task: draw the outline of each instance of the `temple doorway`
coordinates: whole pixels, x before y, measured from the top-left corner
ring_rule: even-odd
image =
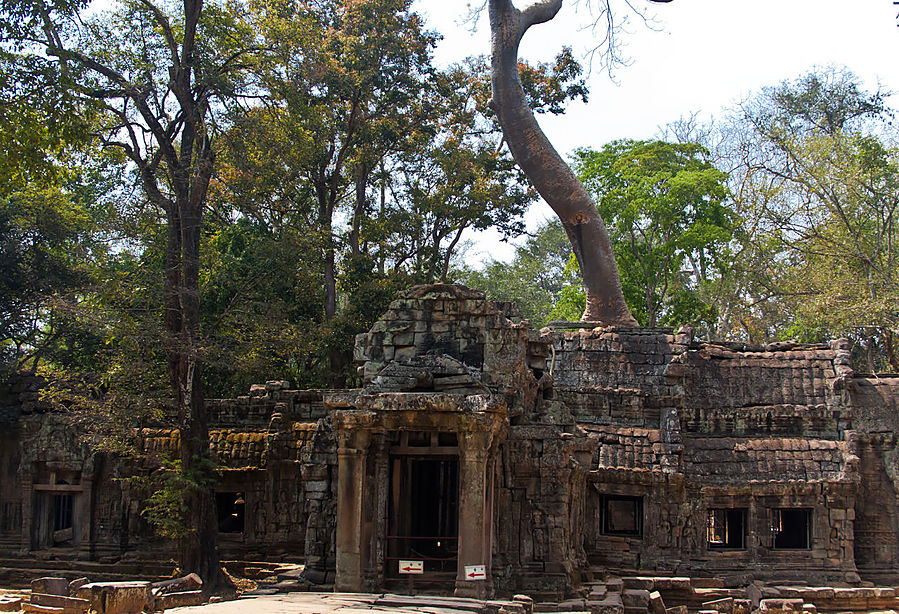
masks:
[[[431,582],[455,582],[458,562],[460,473],[458,454],[448,454],[450,446],[430,445],[430,437],[426,437],[417,450],[409,450],[408,444],[391,449],[390,464],[387,541],[385,568],[387,578],[407,578],[410,574]],[[422,574],[411,574],[407,561],[421,561]],[[434,441],[438,444],[450,442]]]

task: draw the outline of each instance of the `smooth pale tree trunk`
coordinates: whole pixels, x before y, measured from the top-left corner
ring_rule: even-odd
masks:
[[[503,129],[504,137],[516,161],[539,193],[559,217],[570,241],[581,270],[587,298],[583,320],[600,322],[605,325],[637,326],[624,300],[614,256],[608,234],[591,197],[570,168],[558,154],[541,129],[527,103],[520,81],[518,66],[518,49],[522,36],[530,26],[551,20],[561,8],[563,0],[543,0],[522,11],[513,6],[511,0],[489,0],[489,14],[492,37],[492,81],[493,103]]]

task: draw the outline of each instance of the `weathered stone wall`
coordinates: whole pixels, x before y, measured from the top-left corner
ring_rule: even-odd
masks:
[[[857,443],[851,436],[853,409],[835,390],[841,344],[801,346],[790,342],[765,346],[694,343],[687,334],[674,335],[668,330],[601,329],[555,333],[553,374],[555,397],[564,400],[597,447],[587,476],[585,546],[591,561],[605,566],[684,573],[789,575],[783,562],[789,560],[796,574],[825,579],[856,579],[853,557],[855,501],[859,480]],[[772,519],[779,509],[812,509],[810,547],[797,552],[773,549]],[[642,535],[604,535],[601,515],[602,499],[616,496],[640,499],[643,519]],[[744,509],[746,527],[744,547],[718,550],[709,547],[707,521],[709,509]]]
[[[855,557],[860,573],[873,580],[895,582],[899,577],[899,478],[899,440],[896,435],[899,430],[899,376],[858,376],[846,369],[842,377],[835,382],[835,387],[841,395],[842,405],[851,407],[853,426],[859,432],[860,483],[855,512]]]
[[[28,376],[22,376],[13,378],[0,387],[0,551],[19,551],[23,546],[24,517],[27,513],[23,481],[21,440],[23,435],[22,417],[31,415],[38,408],[39,400],[39,391],[44,381],[38,377]]]
[[[899,574],[899,377],[861,377],[850,370],[845,339],[828,345],[697,343],[688,332],[631,328],[539,332],[508,319],[509,307],[484,300],[483,294],[457,285],[415,287],[401,294],[371,331],[358,337],[355,354],[364,388],[352,391],[298,391],[277,380],[253,387],[246,397],[209,401],[211,448],[223,468],[218,491],[243,501],[244,530],[221,536],[226,558],[305,559],[308,580],[332,583],[341,564],[351,585],[376,588],[386,575],[384,529],[389,458],[399,453],[391,440],[400,432],[454,433],[459,444],[445,452],[460,458],[461,497],[470,504],[460,514],[460,532],[483,538],[465,545],[459,559],[489,562],[491,588],[504,592],[527,591],[540,596],[561,595],[575,588],[589,566],[669,574],[716,575],[738,584],[757,578],[834,581],[895,580]],[[140,515],[140,495],[118,479],[133,469],[92,453],[63,417],[41,406],[36,390],[21,385],[0,394],[0,489],[0,552],[23,552],[48,545],[47,504],[55,492],[72,492],[79,519],[66,546],[85,558],[114,558],[128,553],[151,557],[167,551],[168,545],[152,536]],[[739,547],[711,547],[709,536],[709,510],[729,511],[745,525]],[[773,548],[783,511],[807,510],[808,543],[798,548]],[[141,434],[150,470],[176,448],[177,431],[147,428]],[[609,529],[610,504],[639,509],[639,526],[626,531]],[[338,516],[359,523],[338,535]]]
[[[5,421],[0,429],[0,552],[10,554],[52,548],[59,552],[70,551],[85,559],[111,561],[124,556],[153,559],[170,557],[175,552],[172,544],[155,536],[141,514],[141,502],[148,496],[126,478],[151,472],[178,449],[178,432],[170,429],[144,429],[139,433],[145,457],[139,467],[129,460],[92,452],[90,441],[74,426],[66,414],[53,412],[38,400],[40,382],[31,377],[26,384],[14,383],[2,400],[0,418]],[[303,560],[311,523],[326,524],[313,499],[334,497],[313,478],[315,493],[306,492],[307,475],[322,471],[312,450],[318,420],[325,417],[321,391],[291,391],[283,381],[254,386],[246,397],[209,401],[213,421],[209,443],[214,456],[224,469],[217,491],[244,498],[244,531],[222,534],[221,549],[226,558]],[[65,534],[53,536],[60,496],[71,497],[73,524],[70,538]]]
[[[323,461],[315,456],[315,448],[321,448],[318,424],[326,415],[322,399],[323,391],[291,390],[286,382],[270,381],[263,385],[253,386],[249,395],[231,400],[209,401],[211,411],[210,448],[213,458],[221,467],[221,478],[215,489],[223,498],[242,499],[243,530],[220,533],[220,549],[224,557],[251,560],[304,560],[306,548],[312,546],[308,537],[322,528],[321,500],[331,497],[327,465],[317,466]],[[170,429],[143,429],[141,435],[148,466],[157,466],[166,458],[176,453],[178,445],[178,432]],[[326,474],[323,482],[319,475],[323,469]]]
[[[19,470],[21,462],[21,450],[19,445],[20,429],[17,422],[0,422],[0,550],[18,550],[21,546],[22,538],[24,505],[22,480]]]

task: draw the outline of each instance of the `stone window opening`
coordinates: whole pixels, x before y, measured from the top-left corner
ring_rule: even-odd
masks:
[[[808,508],[777,508],[772,510],[772,519],[771,530],[773,537],[772,548],[777,549],[811,549],[812,521],[812,510]]]
[[[611,495],[602,495],[601,500],[601,531],[602,535],[642,537],[643,532],[643,501],[642,497]]]
[[[245,516],[246,502],[241,492],[216,492],[215,495],[218,525],[218,532],[224,534],[243,534],[245,526]]]
[[[707,518],[707,548],[714,550],[722,550],[726,549],[737,550],[745,549],[745,535],[747,510],[739,508],[709,508]]]

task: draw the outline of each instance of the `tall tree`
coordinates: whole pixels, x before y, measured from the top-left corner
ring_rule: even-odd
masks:
[[[580,266],[587,294],[587,301],[583,319],[615,325],[637,325],[624,299],[608,233],[589,194],[543,133],[529,107],[521,84],[518,61],[518,51],[521,40],[528,28],[552,20],[562,7],[562,0],[542,0],[522,10],[517,9],[510,0],[489,0],[488,7],[492,38],[492,80],[493,102],[511,152],[535,188],[560,218]]]
[[[406,145],[409,134],[419,132],[423,110],[418,102],[432,72],[430,57],[437,35],[424,30],[422,18],[410,9],[411,0],[379,0],[320,2],[300,0],[254,4],[253,17],[266,45],[275,50],[271,63],[264,64],[258,74],[260,90],[267,93],[265,108],[255,118],[283,129],[285,134],[297,138],[301,144],[287,169],[304,189],[304,205],[312,207],[312,220],[321,240],[323,304],[324,320],[331,323],[338,316],[339,256],[344,243],[349,245],[351,256],[358,256],[363,249],[362,226],[372,204],[368,197],[368,187],[385,156]],[[332,346],[327,351],[333,378],[329,385],[344,386],[345,353]],[[345,234],[339,220],[342,209],[349,221],[349,231]]]
[[[602,218],[607,221],[626,296],[633,311],[641,322],[650,327],[663,323],[675,325],[708,320],[701,301],[695,300],[695,291],[702,282],[718,275],[726,259],[728,242],[732,239],[735,220],[727,203],[726,176],[711,164],[708,152],[697,144],[622,140],[608,144],[599,151],[580,149],[575,154],[575,167],[581,179],[594,195]]]
[[[217,109],[237,94],[242,72],[253,49],[253,33],[228,6],[189,0],[177,5],[157,4],[150,0],[126,1],[111,12],[99,15],[86,13],[87,2],[4,1],[0,13],[0,30],[9,50],[38,73],[54,70],[60,75],[56,85],[97,115],[96,134],[107,147],[122,151],[134,167],[147,201],[164,213],[166,227],[164,317],[166,335],[164,341],[170,384],[179,416],[181,469],[196,487],[186,491],[189,527],[181,542],[181,568],[199,573],[211,591],[228,582],[218,563],[214,501],[209,485],[208,429],[201,381],[199,263],[200,238],[205,202],[215,160],[214,119]]]
[[[747,223],[746,235],[751,247],[745,253],[764,255],[757,265],[747,267],[738,305],[745,321],[757,320],[750,328],[812,340],[841,335],[853,336],[865,348],[861,362],[870,370],[888,365],[896,371],[897,288],[896,273],[897,159],[892,111],[885,106],[883,94],[864,91],[854,74],[830,67],[765,90],[745,103],[723,150],[728,155],[735,201]]]

